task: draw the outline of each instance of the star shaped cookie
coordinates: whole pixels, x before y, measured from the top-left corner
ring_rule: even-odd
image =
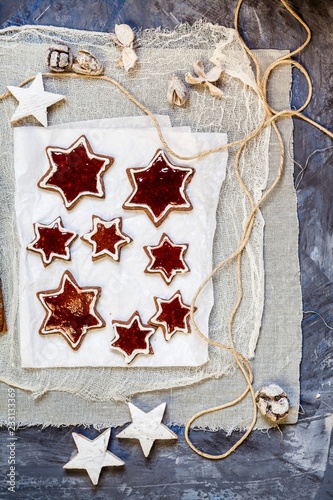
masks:
[[[163,151],[158,149],[153,158],[147,166],[142,168],[128,168],[127,172],[133,191],[123,204],[123,209],[136,210],[144,210],[156,227],[160,226],[171,211],[187,211],[192,210],[192,204],[186,193],[186,188],[195,173],[195,169],[190,167],[185,167],[174,165],[170,162]]]
[[[135,439],[139,440],[142,449],[145,457],[148,457],[155,440],[177,440],[178,438],[176,434],[172,432],[169,428],[162,423],[163,416],[166,408],[166,403],[163,403],[147,413],[138,408],[133,404],[129,402],[128,404],[132,419],[132,423],[117,435],[117,438],[124,439]]]
[[[35,238],[27,247],[27,249],[40,254],[41,256],[44,267],[50,264],[56,258],[68,261],[70,260],[70,252],[69,247],[74,240],[79,236],[74,232],[65,229],[60,216],[48,225],[34,223]]]
[[[73,438],[77,448],[78,452],[72,459],[63,466],[63,468],[68,470],[73,469],[85,469],[94,485],[98,484],[100,474],[103,467],[116,466],[123,466],[124,462],[116,456],[107,450],[109,439],[110,439],[111,429],[108,429],[96,438],[92,440],[84,436],[77,433],[72,433]]]
[[[122,219],[121,217],[106,221],[95,215],[92,215],[92,222],[93,226],[91,231],[81,237],[83,240],[92,245],[93,249],[92,256],[92,260],[96,260],[106,256],[110,257],[117,262],[120,260],[120,252],[123,247],[129,244],[132,240],[129,236],[122,232]]]
[[[123,354],[127,363],[129,363],[139,354],[153,354],[153,350],[150,344],[150,338],[155,332],[155,327],[143,324],[139,314],[136,310],[127,322],[114,320],[112,322],[115,332],[115,336],[111,343],[111,347],[117,350]]]
[[[144,246],[144,249],[150,259],[149,263],[144,272],[153,274],[157,273],[161,275],[165,282],[169,285],[176,274],[184,274],[190,270],[184,258],[186,252],[188,248],[188,244],[176,244],[171,241],[167,234],[163,233],[159,243],[157,246]]]
[[[60,285],[57,289],[38,292],[37,296],[46,310],[47,314],[39,331],[41,335],[56,334],[63,336],[73,350],[77,350],[80,346],[88,330],[93,329],[101,328],[105,326],[105,322],[96,309],[96,304],[101,292],[101,287],[80,287],[76,282],[70,271],[65,271],[61,279]]]
[[[23,118],[31,116],[35,117],[43,126],[47,127],[47,108],[60,101],[66,98],[64,95],[56,94],[44,91],[43,80],[40,72],[28,88],[24,88],[12,86],[7,87],[10,92],[19,102],[19,104],[14,114],[11,119],[11,123],[21,120]]]
[[[66,209],[71,210],[83,196],[89,196],[101,198],[105,198],[104,185],[102,176],[105,172],[114,162],[114,158],[100,155],[94,153],[87,138],[83,135],[76,140],[69,148],[65,149],[59,147],[47,146],[46,151],[50,165],[49,169],[39,181],[38,186],[44,189],[59,192],[63,199]]]
[[[187,333],[191,333],[190,322],[190,306],[184,303],[182,297],[180,290],[179,290],[168,300],[157,297],[154,297],[156,312],[148,322],[150,324],[157,327],[161,326],[166,341],[170,340],[173,335],[177,332]]]

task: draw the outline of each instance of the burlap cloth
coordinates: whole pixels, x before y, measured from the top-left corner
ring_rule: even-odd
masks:
[[[75,51],[79,47],[89,49],[106,62],[107,72],[112,74],[154,112],[169,114],[174,125],[190,125],[194,131],[226,131],[230,140],[242,137],[256,126],[260,118],[261,107],[247,59],[235,38],[234,31],[211,25],[199,24],[192,28],[183,27],[169,34],[153,31],[142,34],[141,65],[137,73],[129,77],[113,67],[118,55],[105,34],[96,34],[51,28],[20,28],[0,33],[0,72],[2,85],[16,84],[24,78],[41,70],[44,51],[50,44],[60,40],[68,41]],[[230,354],[217,349],[210,349],[210,361],[201,369],[126,371],[107,369],[21,370],[15,324],[17,313],[17,273],[15,254],[16,235],[13,223],[13,206],[12,135],[7,123],[16,105],[13,99],[2,102],[1,124],[2,134],[2,186],[9,184],[11,188],[1,192],[1,265],[9,332],[0,339],[1,358],[0,380],[33,392],[34,398],[22,390],[17,390],[16,420],[23,425],[41,424],[47,425],[93,424],[97,427],[120,425],[128,420],[127,406],[121,400],[136,393],[151,391],[133,398],[144,408],[152,407],[163,400],[168,402],[167,422],[182,424],[196,411],[233,399],[244,390],[244,380],[235,370]],[[299,393],[299,364],[301,356],[301,299],[297,250],[298,240],[298,225],[296,211],[296,198],[293,187],[293,161],[287,157],[284,176],[279,186],[258,215],[252,237],[245,254],[243,269],[244,299],[235,324],[234,333],[237,347],[244,355],[254,359],[255,388],[270,382],[279,383],[288,393],[293,407],[288,422],[297,421]],[[47,81],[47,90],[68,95],[68,104],[52,109],[50,124],[106,116],[126,116],[138,114],[138,110],[106,82],[94,82],[95,93],[85,80]],[[207,61],[220,41],[227,71],[223,101],[214,101],[207,92],[192,91],[190,105],[184,110],[170,110],[164,98],[168,77],[173,70],[190,71],[189,61],[202,58]],[[249,208],[233,176],[232,167],[235,152],[230,150],[227,180],[222,191],[214,249],[214,258],[216,263],[235,249]],[[246,151],[240,165],[242,173],[256,200],[268,180],[273,179],[278,165],[279,149],[273,137],[269,146],[269,131],[265,131]],[[226,342],[226,323],[236,297],[235,266],[229,267],[215,279],[214,288],[216,306],[212,314],[210,337]],[[225,412],[207,417],[197,425],[229,430],[246,427],[251,418],[251,401],[245,400],[242,404]],[[275,74],[270,89],[273,105],[278,108],[288,107],[291,76],[290,67],[281,67]],[[257,51],[263,67],[280,55],[278,51]],[[6,422],[7,387],[2,384],[0,398],[2,411],[1,422]],[[286,120],[281,127],[285,142],[290,143],[293,123]],[[263,428],[270,424],[260,419],[257,426]]]

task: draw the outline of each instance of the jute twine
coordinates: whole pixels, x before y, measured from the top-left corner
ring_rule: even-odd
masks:
[[[263,104],[263,115],[259,126],[244,138],[219,147],[207,150],[192,156],[183,156],[178,154],[170,148],[163,136],[161,128],[155,115],[139,101],[125,88],[117,81],[107,75],[99,76],[81,75],[73,73],[43,73],[43,77],[74,78],[85,78],[103,80],[109,82],[117,88],[144,113],[150,117],[157,131],[161,143],[167,152],[174,157],[185,161],[197,159],[229,148],[239,146],[235,159],[234,168],[237,179],[251,206],[251,211],[246,221],[239,245],[233,253],[217,265],[197,290],[192,300],[190,316],[196,333],[207,343],[226,350],[232,354],[246,382],[245,389],[239,397],[222,405],[206,409],[193,415],[185,427],[185,439],[190,448],[199,455],[205,458],[216,460],[226,458],[244,442],[253,430],[257,417],[257,410],[253,385],[253,374],[252,369],[248,361],[235,347],[232,330],[235,317],[242,301],[243,290],[241,273],[242,255],[250,238],[257,210],[271,193],[280,181],[284,167],[285,150],[282,138],[276,122],[282,119],[295,117],[309,123],[333,139],[333,134],[328,130],[302,114],[312,97],[312,82],[306,69],[299,63],[290,58],[298,54],[309,44],[311,37],[311,32],[308,26],[293,10],[285,0],[279,0],[291,15],[303,26],[307,34],[305,42],[291,53],[280,58],[271,64],[262,76],[258,61],[240,35],[238,26],[239,20],[239,15],[243,0],[238,0],[234,20],[235,29],[242,45],[254,64],[258,92]],[[238,298],[229,319],[228,324],[229,346],[208,338],[201,332],[195,320],[196,301],[202,290],[213,277],[217,273],[230,261],[236,261],[237,267]],[[201,416],[235,406],[246,397],[249,392],[251,397],[253,406],[253,417],[248,429],[237,442],[224,453],[217,455],[212,455],[199,450],[192,442],[189,434],[191,425]],[[239,169],[239,162],[246,145],[259,136],[267,126],[271,126],[278,140],[280,148],[280,158],[278,172],[274,181],[266,190],[259,201],[255,203],[241,176]],[[296,67],[306,78],[308,85],[308,95],[303,105],[296,110],[288,110],[276,111],[269,105],[267,97],[267,88],[269,79],[273,70],[282,65],[288,65]],[[19,83],[20,88],[36,78],[36,74]],[[0,97],[1,101],[10,96],[10,92],[5,92]]]

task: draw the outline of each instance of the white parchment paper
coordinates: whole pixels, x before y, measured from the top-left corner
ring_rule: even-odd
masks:
[[[127,321],[134,311],[138,310],[144,323],[155,313],[153,297],[169,298],[180,288],[185,303],[190,304],[194,293],[212,269],[212,246],[216,223],[216,209],[221,188],[226,172],[227,153],[223,152],[198,160],[187,162],[197,170],[187,190],[193,206],[192,212],[172,212],[159,228],[155,228],[144,212],[123,210],[121,206],[132,190],[125,168],[146,166],[160,145],[156,131],[151,128],[109,128],[106,122],[95,127],[78,123],[65,128],[19,127],[14,132],[15,171],[16,179],[16,210],[19,236],[21,244],[20,261],[20,334],[22,367],[127,366],[122,355],[109,347],[113,336],[112,319]],[[36,184],[49,167],[45,149],[49,145],[67,148],[82,134],[86,135],[94,151],[98,154],[114,156],[115,162],[104,176],[106,199],[83,198],[71,211],[66,211],[60,194],[39,189]],[[79,350],[74,352],[60,335],[40,335],[38,331],[46,313],[35,293],[57,288],[65,269],[70,270],[80,286],[100,286],[103,291],[96,307],[106,322],[105,328],[88,332]],[[57,260],[45,269],[39,255],[26,250],[26,246],[34,239],[33,222],[48,224],[60,215],[65,227],[82,235],[91,230],[93,213],[107,220],[121,216],[123,220],[123,231],[133,238],[133,243],[123,248],[119,264],[106,257],[92,263],[90,246],[78,239],[71,245],[71,262]],[[208,361],[208,346],[197,335],[176,334],[169,342],[165,342],[161,329],[158,329],[151,340],[155,355],[140,355],[128,366],[198,366]],[[184,275],[176,276],[168,287],[160,276],[143,273],[149,261],[142,246],[157,244],[165,231],[175,243],[189,243],[186,261],[192,271]],[[163,133],[170,147],[185,155],[191,155],[227,142],[226,134],[191,133],[185,128],[163,128]],[[201,330],[208,336],[208,321],[213,302],[212,286],[207,286],[199,298],[196,319]],[[173,163],[182,165],[186,163],[170,158]]]

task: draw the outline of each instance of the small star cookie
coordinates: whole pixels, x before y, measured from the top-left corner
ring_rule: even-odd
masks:
[[[106,256],[110,257],[117,262],[120,260],[120,253],[122,248],[133,241],[129,236],[122,232],[122,219],[121,217],[106,221],[95,215],[92,215],[92,231],[82,236],[82,240],[92,245],[93,249],[92,256],[92,260],[96,260]]]
[[[127,363],[129,363],[139,354],[153,354],[153,350],[150,344],[150,338],[155,332],[156,328],[142,323],[139,313],[136,310],[127,322],[114,320],[112,322],[115,332],[115,336],[111,343],[111,347],[117,350],[123,354]]]
[[[157,273],[161,275],[168,286],[177,274],[184,274],[190,271],[190,269],[185,261],[184,256],[188,248],[188,244],[177,244],[173,243],[167,234],[164,232],[157,246],[144,246],[144,249],[150,259],[149,263],[144,272],[153,274]]]
[[[191,307],[183,302],[182,296],[179,289],[169,300],[163,299],[158,297],[154,297],[156,312],[148,322],[150,324],[157,327],[161,326],[166,341],[170,340],[176,332],[191,333],[190,322],[189,324]]]
[[[35,238],[27,247],[27,249],[33,252],[40,253],[44,267],[50,264],[56,258],[68,261],[70,260],[70,252],[69,247],[73,241],[77,238],[77,234],[64,228],[61,217],[59,217],[47,225],[36,223],[34,225]]]

